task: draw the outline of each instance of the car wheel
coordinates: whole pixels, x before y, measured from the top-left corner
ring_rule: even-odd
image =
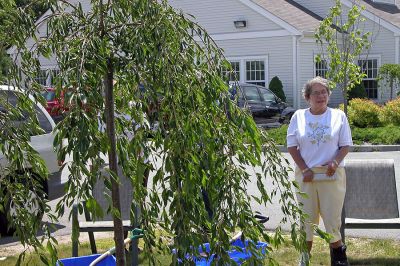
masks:
[[[39,195],[34,193],[33,190],[30,190],[22,207],[27,210],[31,213],[35,215],[34,227],[38,228],[41,222],[44,212],[43,200],[45,199],[47,194],[47,189],[44,194]],[[4,212],[0,212],[0,232],[1,236],[11,236],[16,232],[16,228],[10,225],[11,223],[9,219],[15,218],[16,214],[16,209],[15,204],[11,199],[4,207]],[[24,222],[20,220],[18,226],[24,227]],[[46,186],[43,187],[46,189]]]

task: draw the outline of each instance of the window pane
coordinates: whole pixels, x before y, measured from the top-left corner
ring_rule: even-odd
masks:
[[[327,67],[327,63],[326,60],[322,60],[319,62],[315,62],[315,76],[326,77],[327,69],[328,71]]]
[[[369,59],[367,60],[360,60],[359,59],[358,64],[361,68],[361,69],[367,76],[364,78],[363,83],[367,93],[368,98],[373,99],[377,99],[378,97],[378,88],[376,78],[377,78],[378,68],[377,70],[378,64],[378,60],[376,59]]]
[[[223,77],[227,79],[229,81],[238,81],[240,78],[240,64],[241,63],[233,61],[235,62],[230,62],[231,66],[231,70],[227,69],[223,69],[222,72]]]
[[[60,74],[60,70],[56,69],[52,69],[50,73],[51,73],[50,82],[49,86],[55,86],[56,80],[59,74]]]
[[[54,101],[55,97],[55,91],[45,91],[41,93],[42,95],[46,100],[47,101]]]
[[[36,82],[37,82],[42,85],[45,86],[47,85],[47,79],[48,75],[47,74],[47,70],[40,70],[37,77],[35,78]]]
[[[375,78],[377,77],[377,69],[375,69],[377,68],[373,69],[372,77]]]
[[[258,92],[257,87],[249,86],[243,86],[244,93],[248,101],[259,101],[261,100]]]
[[[253,61],[246,61],[246,82],[249,83],[265,86],[265,62],[262,60],[255,60]]]
[[[52,127],[49,121],[45,115],[35,103],[35,110],[37,118],[39,122],[39,126],[46,132],[44,133],[49,133],[52,131]],[[17,105],[17,97],[14,92],[10,91],[0,91],[0,110],[5,108],[1,106],[4,100],[8,101],[9,104],[14,107]],[[27,124],[32,123],[32,119],[28,115],[28,113],[22,113],[22,116],[12,118],[14,122],[23,123],[29,123]],[[30,132],[31,135],[35,135],[38,133],[32,132]]]
[[[377,99],[378,95],[377,85],[377,81],[375,80],[364,80],[363,83],[367,93],[368,98],[373,99]]]
[[[260,67],[261,71],[264,71],[265,69],[264,61],[259,61],[260,63]]]
[[[274,94],[269,91],[264,89],[260,89],[260,92],[265,102],[266,101],[275,102],[275,98]]]
[[[0,97],[1,101],[0,103],[2,106],[4,102],[5,103],[6,100],[11,106],[15,107],[17,103],[17,98],[14,92],[7,90],[0,90]],[[4,108],[3,106],[1,107]]]

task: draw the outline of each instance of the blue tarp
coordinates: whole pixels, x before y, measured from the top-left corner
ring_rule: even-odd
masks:
[[[87,266],[102,254],[96,254],[94,255],[75,257],[62,259],[58,260],[63,263],[64,266]],[[116,260],[114,256],[108,256],[98,263],[97,266],[115,266],[116,264]],[[57,262],[57,266],[61,266],[62,264]]]
[[[244,261],[250,258],[251,254],[246,248],[249,243],[249,239],[244,242],[239,239],[232,243],[232,249],[228,253],[231,259],[235,261],[239,265]],[[193,260],[196,266],[210,266],[213,261],[219,259],[213,254],[206,258],[204,257],[194,257]],[[265,255],[266,251],[267,243],[259,241],[256,243],[256,247],[260,252],[261,254]],[[199,247],[199,253],[210,253],[210,247],[208,242]]]

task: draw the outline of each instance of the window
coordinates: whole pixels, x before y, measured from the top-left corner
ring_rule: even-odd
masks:
[[[263,86],[265,87],[266,80],[265,79],[265,62],[262,60],[256,60],[252,61],[246,61],[246,81],[247,83],[251,83],[257,85]]]
[[[37,77],[35,78],[36,82],[37,82],[42,85],[45,86],[47,86],[47,71],[45,70],[40,70]]]
[[[230,62],[232,66],[232,71],[229,75],[227,70],[223,71],[223,73],[227,79],[232,82],[233,81],[238,81],[242,83],[251,83],[256,85],[265,86],[268,79],[268,55],[262,56],[244,56],[227,58]]]
[[[55,78],[59,75],[60,71],[57,69],[43,69],[39,71],[38,76],[34,79],[41,85],[50,87],[55,85]]]
[[[46,90],[40,94],[42,94],[42,95],[46,100],[47,101],[54,101],[55,99],[55,91],[50,91]]]
[[[275,102],[276,100],[275,95],[271,92],[268,90],[264,89],[260,89],[260,92],[264,101],[271,102]]]
[[[257,87],[253,86],[242,86],[244,93],[247,100],[248,101],[261,101],[259,93]]]
[[[240,61],[231,61],[230,63],[232,68],[230,71],[225,69],[224,68],[223,73],[224,77],[227,77],[227,80],[230,82],[239,81],[240,79]]]
[[[60,70],[58,69],[53,69],[51,70],[50,71],[50,82],[48,86],[55,86],[57,76],[60,74]]]
[[[315,76],[319,76],[325,78],[326,78],[326,74],[328,70],[328,65],[326,60],[322,59],[321,58],[320,62],[316,61],[315,64]]]
[[[368,98],[373,99],[377,99],[378,97],[378,84],[377,80],[378,70],[378,60],[376,59],[369,59],[367,60],[358,60],[358,65],[360,66],[362,73],[363,71],[366,75],[366,76],[363,80],[363,84],[366,90]]]
[[[7,108],[11,108],[16,107],[18,101],[15,92],[7,90],[3,90],[1,91],[0,92],[0,110],[4,113],[8,114]],[[48,119],[41,109],[35,104],[33,103],[35,105],[35,109],[37,120],[38,118],[39,125],[45,132],[46,133],[50,133],[52,130],[52,126]],[[29,124],[28,125],[32,123],[32,119],[30,118],[26,112],[22,112],[21,116],[11,118],[14,122],[14,126],[18,126],[20,123],[27,124]],[[38,135],[38,132],[31,131],[30,134],[32,136]],[[1,105],[5,103],[6,100],[11,106],[3,106]]]

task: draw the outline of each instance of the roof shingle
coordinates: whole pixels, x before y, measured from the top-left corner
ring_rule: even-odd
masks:
[[[377,3],[370,0],[364,0],[363,3],[365,6],[367,11],[368,11],[374,14],[384,20],[399,28],[400,30],[400,10],[398,6],[391,4]]]
[[[302,6],[293,0],[251,0],[255,3],[266,10],[283,20],[302,32],[313,31],[318,27],[320,22],[323,18],[314,13],[310,10]],[[370,0],[363,0],[361,4],[366,6],[366,10],[377,16],[396,27],[400,28],[400,10],[398,6],[391,4],[377,3]]]
[[[290,0],[251,0],[255,3],[276,16],[302,32],[313,31],[318,27],[320,22],[323,19],[317,15],[309,10],[298,4],[294,1]]]

